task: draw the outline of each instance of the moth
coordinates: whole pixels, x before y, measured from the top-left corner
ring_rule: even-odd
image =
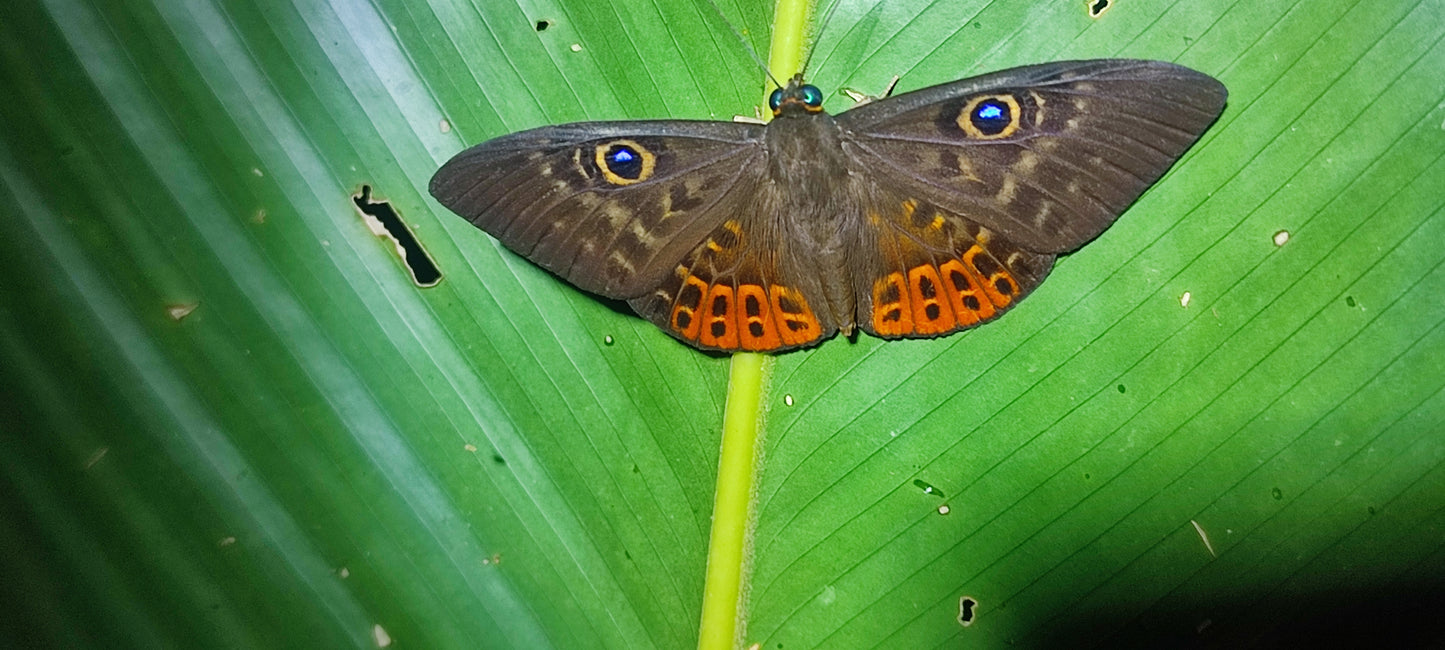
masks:
[[[797,76],[770,95],[774,118],[768,125],[686,120],[587,122],[537,128],[494,139],[463,151],[440,168],[429,184],[433,197],[513,250],[585,291],[626,301],[637,313],[686,344],[709,350],[774,352],[807,346],[857,329],[882,338],[942,336],[998,318],[1041,284],[1059,255],[1079,249],[1106,229],[1216,121],[1226,103],[1227,89],[1213,77],[1167,62],[1107,59],[1058,62],[1009,69],[865,103],[834,116],[822,111],[823,93]]]

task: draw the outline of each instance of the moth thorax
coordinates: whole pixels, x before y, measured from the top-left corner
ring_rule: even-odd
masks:
[[[821,114],[781,117],[768,124],[765,140],[770,167],[769,171],[778,185],[791,191],[802,192],[818,192],[837,185],[846,176],[848,168],[840,142],[840,131],[832,116]]]

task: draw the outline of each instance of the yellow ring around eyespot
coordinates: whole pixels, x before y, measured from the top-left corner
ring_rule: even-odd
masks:
[[[597,145],[595,149],[595,162],[606,180],[613,185],[623,186],[637,183],[648,179],[652,175],[656,161],[654,154],[633,140],[619,139]],[[637,152],[642,158],[642,169],[636,179],[631,179],[620,176],[612,172],[606,160],[606,152],[616,146],[626,146]]]
[[[988,95],[976,97],[971,100],[965,105],[956,118],[956,122],[969,137],[986,140],[1000,139],[1011,136],[1017,131],[1021,116],[1020,106],[1011,93],[1006,95]],[[1000,100],[1009,107],[1010,122],[1003,130],[996,134],[990,135],[984,133],[974,126],[971,118],[974,108],[980,103],[989,100]]]

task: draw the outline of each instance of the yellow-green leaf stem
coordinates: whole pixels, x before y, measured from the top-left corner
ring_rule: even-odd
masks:
[[[734,647],[738,631],[738,625],[751,505],[757,454],[759,410],[765,356],[757,353],[738,353],[732,358],[711,534],[699,642],[699,649],[720,650]]]
[[[809,19],[810,0],[778,0],[775,22],[770,48],[769,69],[774,78],[785,83],[788,78],[801,71],[807,24]]]
[[[722,650],[741,645],[742,629],[739,623],[742,608],[754,479],[759,468],[757,451],[764,364],[768,357],[754,353],[739,353],[732,356],[708,558],[699,641],[699,650]],[[810,4],[808,0],[778,0],[768,68],[775,79],[785,80],[800,70]]]

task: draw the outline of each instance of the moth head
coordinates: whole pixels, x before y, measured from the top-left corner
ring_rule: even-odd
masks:
[[[815,86],[802,83],[802,75],[795,75],[785,87],[774,90],[769,99],[769,105],[773,112],[774,118],[786,115],[802,115],[821,112],[824,97],[822,91]]]

